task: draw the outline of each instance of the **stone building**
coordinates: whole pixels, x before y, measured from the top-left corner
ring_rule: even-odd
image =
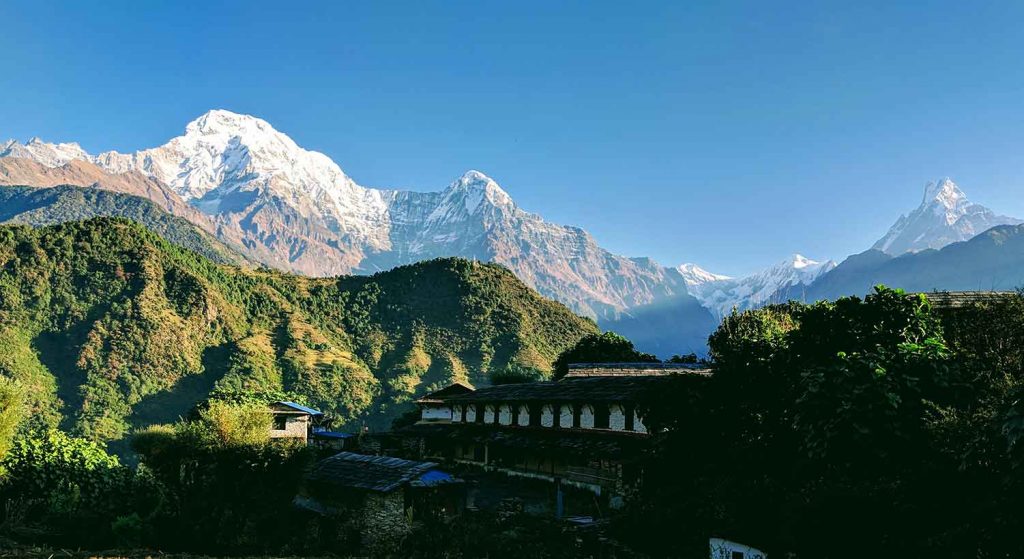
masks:
[[[345,452],[340,452],[317,463],[307,476],[304,489],[296,499],[296,505],[334,521],[335,525],[353,529],[369,540],[393,537],[405,532],[414,521],[428,517],[446,517],[461,511],[464,500],[460,481],[441,469],[437,463],[407,460],[385,456],[374,456]]]
[[[298,439],[308,443],[315,428],[325,415],[321,412],[293,402],[280,401],[269,404],[273,419],[269,438],[276,439]]]
[[[638,458],[653,439],[639,405],[646,395],[681,377],[704,379],[710,374],[708,370],[673,364],[574,364],[562,380],[493,386],[476,389],[450,387],[420,399],[421,421],[396,433],[405,439],[404,450],[418,456],[466,467],[461,475],[473,483],[468,491],[468,506],[487,507],[510,498],[523,499],[526,511],[564,516],[599,516],[622,505],[643,479]]]

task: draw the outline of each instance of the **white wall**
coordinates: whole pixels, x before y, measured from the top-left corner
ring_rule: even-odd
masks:
[[[484,417],[483,422],[486,424],[493,424],[495,416],[495,409],[493,405],[486,405],[484,413]]]
[[[452,409],[446,406],[430,405],[423,405],[421,408],[421,420],[428,421],[450,421],[452,418]]]
[[[462,415],[464,406],[454,406],[452,413],[452,422],[462,422]]]
[[[520,426],[529,426],[530,419],[529,414],[529,409],[527,405],[521,405],[519,408],[519,412],[517,420],[517,424]]]
[[[511,408],[508,404],[503,404],[499,406],[498,414],[498,418],[499,424],[504,425],[511,425],[512,421],[512,415]]]
[[[620,431],[625,430],[626,420],[624,408],[618,404],[614,404],[610,406],[609,423],[609,429]]]
[[[476,421],[476,405],[471,404],[467,406],[466,415],[466,419],[467,423],[472,423]]]
[[[559,427],[564,428],[572,428],[573,424],[573,411],[570,405],[562,404],[559,409]]]
[[[639,415],[634,411],[634,431],[640,433],[646,433],[648,432],[646,427],[643,423]]]
[[[581,407],[580,428],[587,429],[593,429],[595,420],[594,408],[590,405],[584,405]]]
[[[542,408],[541,415],[541,425],[544,427],[554,427],[554,417],[553,406],[549,404],[545,404]]]

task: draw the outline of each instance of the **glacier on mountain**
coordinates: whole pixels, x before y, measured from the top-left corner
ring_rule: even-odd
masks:
[[[787,292],[795,286],[809,285],[824,274],[836,267],[836,263],[831,260],[820,262],[805,257],[799,254],[794,254],[789,258],[758,272],[739,278],[732,278],[708,272],[693,264],[684,264],[677,269],[686,277],[690,292],[707,308],[720,318],[729,314],[734,308],[740,311],[768,304],[785,302],[785,299],[778,299],[780,293]]]

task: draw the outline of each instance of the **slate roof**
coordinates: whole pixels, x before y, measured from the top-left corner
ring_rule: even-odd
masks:
[[[273,405],[286,407],[299,412],[315,416],[321,416],[324,414],[319,411],[293,402],[283,401],[273,402],[272,406]]]
[[[444,388],[425,395],[416,401],[419,403],[442,403],[445,398],[474,391],[473,386],[466,384],[457,382]]]
[[[649,391],[655,390],[682,376],[704,377],[708,375],[707,371],[699,370],[690,370],[685,374],[599,376],[567,377],[559,381],[552,381],[503,385],[481,388],[473,392],[446,397],[446,403],[525,402],[549,403],[566,402],[634,402]]]
[[[413,461],[384,456],[372,456],[346,452],[341,452],[315,464],[308,477],[311,481],[327,483],[343,487],[376,492],[390,492],[409,482],[416,480],[439,465],[435,463]]]
[[[1017,292],[989,291],[939,291],[925,294],[932,306],[939,309],[952,309],[966,307],[977,303],[994,302],[1004,298],[1015,296]]]
[[[686,373],[694,374],[709,373],[709,369],[696,365],[672,363],[654,363],[640,362],[638,363],[577,363],[569,364],[565,379],[598,376],[604,377],[611,376],[659,376]]]

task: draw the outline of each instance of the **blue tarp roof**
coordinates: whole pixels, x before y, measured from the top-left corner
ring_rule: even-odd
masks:
[[[284,401],[280,401],[275,403],[286,406],[302,412],[308,413],[312,415],[323,415],[323,413],[317,410],[299,404],[292,402]]]
[[[429,470],[415,480],[428,486],[436,484],[448,482],[453,480],[452,475],[440,470]]]

